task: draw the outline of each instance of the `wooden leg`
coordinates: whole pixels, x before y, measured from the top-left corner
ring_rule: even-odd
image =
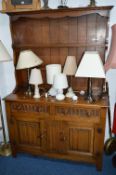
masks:
[[[102,156],[98,155],[97,158],[96,163],[96,167],[97,171],[102,171]]]
[[[12,153],[12,157],[16,158],[17,156],[17,154],[13,152]]]
[[[17,155],[16,149],[13,144],[12,146],[11,144],[12,156],[14,157],[18,156]]]

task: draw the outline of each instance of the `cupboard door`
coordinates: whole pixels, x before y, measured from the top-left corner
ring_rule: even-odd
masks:
[[[37,146],[41,147],[41,138],[39,136],[41,132],[41,124],[39,121],[38,123],[34,122],[22,121],[18,120],[16,121],[17,129],[17,136],[18,136],[17,138],[18,144],[23,145]]]
[[[91,155],[93,154],[94,148],[94,129],[93,127],[83,126],[83,127],[79,125],[71,124],[69,124],[68,129],[68,135],[69,139],[67,140],[69,140],[68,147],[68,153],[74,154],[78,154],[82,155],[84,154],[92,156]]]
[[[14,136],[12,137],[13,139],[12,141],[16,148],[22,151],[23,150],[33,151],[35,148],[35,152],[41,150],[39,151],[44,150],[46,141],[46,131],[44,127],[44,121],[42,120],[37,120],[39,121],[30,118],[30,119],[26,117],[17,117],[13,116],[10,120],[11,125],[14,125]],[[12,132],[12,129],[11,130]]]
[[[47,148],[49,152],[56,153],[66,153],[67,151],[67,138],[68,140],[67,133],[67,127],[66,122],[59,121],[55,121],[56,120],[52,121],[48,121],[48,128],[47,132],[48,136],[47,134],[48,144],[48,148]]]

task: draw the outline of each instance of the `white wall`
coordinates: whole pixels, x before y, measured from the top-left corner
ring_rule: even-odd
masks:
[[[14,70],[13,61],[11,62],[4,63],[0,63],[0,94],[3,98],[4,97],[10,93],[14,89],[15,85],[15,79]],[[4,14],[0,14],[0,38],[8,50],[12,57],[13,55],[11,45],[11,38],[9,26],[9,18],[8,16]],[[110,102],[111,108],[112,120],[113,122],[113,116],[114,104],[116,101],[116,84],[115,80],[116,70],[109,70],[107,74],[107,78],[109,83],[110,95]],[[99,6],[103,6],[112,5],[114,6],[113,10],[111,11],[109,25],[111,27],[115,22],[116,24],[116,0],[106,0],[104,1],[100,0],[96,0],[96,4]],[[72,7],[86,6],[88,5],[90,1],[88,0],[79,0],[81,1],[73,0],[68,0],[67,6]],[[49,4],[50,8],[57,8],[57,7],[59,4],[60,0],[49,0]],[[5,113],[4,104],[3,105],[3,111],[5,122],[6,124],[6,117]],[[108,123],[106,126],[106,139],[109,135],[108,134]],[[110,27],[109,33],[109,42],[110,44],[111,36],[111,28]],[[0,8],[2,7],[1,4],[1,0],[0,1]],[[7,136],[8,138],[8,134],[7,132]],[[7,126],[6,129],[7,131]],[[0,139],[1,141],[1,137]],[[43,6],[43,3],[42,4]]]

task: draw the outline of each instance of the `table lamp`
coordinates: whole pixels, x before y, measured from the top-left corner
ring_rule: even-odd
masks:
[[[61,65],[59,64],[48,64],[50,65],[46,65],[46,73],[47,83],[51,85],[52,85],[52,86],[48,92],[48,95],[55,96],[56,96],[57,92],[55,88],[53,86],[54,76],[57,74],[61,73]]]
[[[67,88],[68,87],[68,83],[67,79],[66,74],[61,73],[56,75],[55,74],[53,85],[54,88],[57,89],[57,93],[56,98],[58,100],[63,100],[65,97],[63,93],[63,89]]]
[[[63,73],[67,75],[68,76],[70,76],[70,87],[68,88],[68,92],[66,93],[66,97],[67,97],[71,98],[75,95],[71,86],[72,84],[71,79],[73,75],[75,75],[77,69],[76,58],[75,56],[67,56],[67,58],[64,66]]]
[[[108,57],[104,65],[105,70],[106,72],[110,69],[115,69],[116,67],[116,25],[115,23],[112,27],[112,36],[110,50]]]
[[[5,125],[3,116],[2,112],[1,101],[1,97],[0,98],[0,112],[1,116],[0,114],[1,120],[1,125],[0,130],[2,130],[3,136],[3,142],[0,146],[0,155],[4,155],[7,156],[11,154],[10,145],[7,143],[5,129]],[[12,59],[7,50],[3,44],[1,40],[0,41],[0,64],[3,62],[11,61]],[[0,97],[1,95],[1,93],[0,91]]]
[[[29,84],[31,84],[35,86],[34,95],[33,97],[36,98],[40,98],[39,87],[37,86],[43,83],[42,75],[40,69],[35,68],[31,70],[30,79],[29,80]]]
[[[78,68],[77,69],[75,76],[78,77],[87,77],[88,79],[88,84],[86,96],[86,100],[91,103],[92,101],[93,103],[94,99],[92,93],[92,78],[105,78],[106,76],[105,77],[105,72],[102,61],[98,52],[96,51],[86,51],[83,56]]]
[[[28,82],[29,84],[29,69],[36,66],[41,65],[43,62],[35,53],[30,50],[23,50],[25,51],[21,51],[19,55],[18,62],[16,68],[17,70],[26,69],[28,70],[27,74],[28,72]],[[28,84],[28,88],[26,92],[26,95],[30,95],[32,94],[31,91],[30,85]]]

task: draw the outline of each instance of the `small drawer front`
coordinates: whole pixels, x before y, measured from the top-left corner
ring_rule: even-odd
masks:
[[[49,115],[50,111],[50,106],[49,105],[35,104],[20,103],[11,103],[11,111],[12,113],[16,112],[27,113],[45,113],[43,114]]]
[[[87,118],[91,118],[100,117],[100,109],[96,109],[84,108],[67,107],[56,106],[55,109],[55,115],[68,117],[68,116],[84,118],[86,117]]]

